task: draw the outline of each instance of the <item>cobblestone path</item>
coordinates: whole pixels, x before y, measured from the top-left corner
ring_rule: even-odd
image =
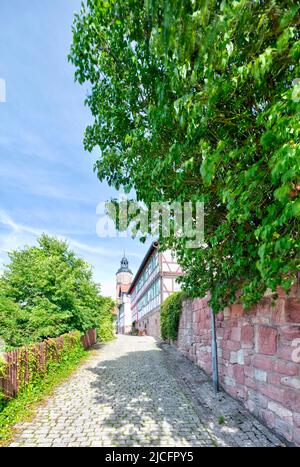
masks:
[[[272,446],[282,444],[277,438],[239,406],[239,404],[223,393],[215,398],[211,391],[210,384],[203,372],[178,354],[176,350],[164,345],[158,346],[152,337],[119,336],[117,340],[100,347],[66,382],[57,387],[53,395],[44,404],[39,407],[32,421],[19,424],[15,438],[11,446],[169,446]],[[225,418],[225,424],[221,426],[218,420],[222,414]]]

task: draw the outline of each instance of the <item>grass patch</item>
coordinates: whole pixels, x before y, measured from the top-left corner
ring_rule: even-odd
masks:
[[[51,395],[56,386],[70,376],[78,367],[78,365],[86,360],[90,353],[82,348],[71,349],[68,354],[63,360],[59,362],[51,363],[47,373],[37,378],[34,382],[29,384],[20,392],[16,398],[8,400],[0,400],[0,445],[7,444],[14,437],[14,426],[18,423],[28,420],[33,417],[37,405],[43,401],[47,397]]]

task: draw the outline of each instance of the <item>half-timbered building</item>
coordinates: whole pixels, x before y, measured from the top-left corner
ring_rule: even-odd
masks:
[[[171,251],[162,252],[158,251],[157,244],[153,243],[148,250],[128,290],[130,296],[132,320],[134,327],[144,332],[149,335],[160,337],[160,305],[170,294],[180,289],[179,285],[175,280],[183,273]]]

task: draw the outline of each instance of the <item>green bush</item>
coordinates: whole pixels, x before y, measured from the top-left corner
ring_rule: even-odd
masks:
[[[182,292],[176,292],[171,295],[165,300],[161,306],[160,322],[161,324],[161,335],[164,340],[170,339],[171,340],[177,340],[178,329],[179,323],[182,307],[182,302],[184,296]]]
[[[114,301],[108,297],[104,297],[102,301],[101,306],[101,312],[99,317],[99,321],[97,327],[97,333],[98,339],[102,342],[106,342],[112,340],[114,337],[114,328],[115,318],[113,312],[115,305]]]
[[[1,295],[0,291],[0,337],[4,342],[5,350],[9,350],[10,346],[14,348],[31,342],[27,328],[24,324],[27,320],[27,316],[25,311],[16,303],[11,299],[7,297]]]
[[[98,328],[99,334],[105,336],[106,341],[112,334],[112,317],[109,311],[109,305],[112,301],[101,296],[96,284],[92,281],[92,270],[90,266],[69,249],[67,243],[43,234],[38,240],[38,245],[9,253],[10,262],[0,280],[0,336],[5,342],[7,350],[43,340],[49,337],[56,337],[69,332],[77,330],[82,333],[91,328]]]
[[[3,356],[0,352],[0,378],[4,377],[6,373],[7,364],[4,358],[3,357]]]

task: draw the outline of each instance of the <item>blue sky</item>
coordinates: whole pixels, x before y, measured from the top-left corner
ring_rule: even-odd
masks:
[[[82,141],[85,128],[91,120],[90,111],[83,106],[86,90],[74,81],[74,68],[67,60],[71,39],[71,29],[73,14],[80,9],[80,0],[1,0],[0,9],[1,26],[0,31],[0,77],[6,81],[6,102],[0,104],[0,272],[7,261],[7,251],[35,243],[37,236],[44,232],[66,238],[74,250],[94,267],[94,279],[101,283],[104,294],[114,295],[115,285],[115,273],[124,250],[134,273],[148,247],[137,240],[126,238],[99,238],[96,233],[96,224],[99,217],[96,213],[97,204],[117,195],[107,184],[98,181],[93,171],[93,164],[96,156],[84,152]]]

